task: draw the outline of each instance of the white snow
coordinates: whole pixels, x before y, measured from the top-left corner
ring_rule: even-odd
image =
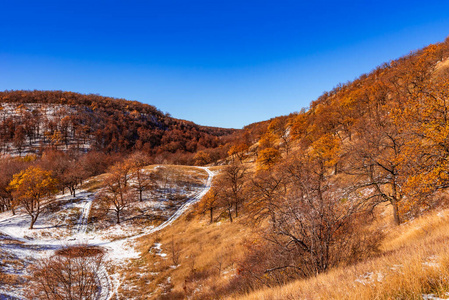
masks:
[[[88,231],[88,220],[95,194],[83,190],[77,193],[77,197],[73,198],[70,194],[58,195],[57,200],[64,204],[58,212],[43,214],[39,217],[32,230],[28,229],[30,222],[30,218],[23,210],[18,209],[15,216],[9,211],[0,214],[0,234],[5,235],[4,240],[0,235],[0,250],[13,256],[27,265],[38,259],[52,255],[54,251],[66,246],[82,244],[102,247],[107,250],[105,260],[116,266],[120,266],[128,260],[140,257],[140,253],[133,248],[133,240],[157,232],[172,224],[178,218],[205,195],[210,188],[214,173],[206,167],[198,167],[208,172],[208,178],[204,187],[193,196],[191,192],[183,191],[191,197],[179,207],[166,221],[155,227],[150,225],[137,233],[128,226],[122,224],[112,226],[103,231]],[[101,294],[100,299],[105,300],[117,295],[118,287],[122,284],[122,280],[118,274],[111,274],[103,267],[101,271]],[[7,296],[23,299],[22,290],[5,290],[0,287],[0,298]],[[118,235],[133,235],[124,238],[112,241],[111,237]],[[66,222],[75,216],[76,224],[71,228]],[[157,244],[159,256],[166,257],[167,253],[162,253],[161,244]],[[4,242],[7,238],[8,242]]]
[[[422,295],[423,299],[424,300],[442,300],[449,299],[449,298],[440,298],[438,297],[434,294],[424,294]],[[447,293],[444,294],[449,297],[449,292]]]

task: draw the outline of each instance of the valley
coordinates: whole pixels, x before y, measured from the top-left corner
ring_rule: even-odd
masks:
[[[196,299],[445,299],[449,297],[449,210],[449,38],[376,67],[372,71],[322,94],[308,108],[236,129],[209,127],[174,118],[150,105],[115,98],[61,91],[1,91],[0,125],[0,299]]]

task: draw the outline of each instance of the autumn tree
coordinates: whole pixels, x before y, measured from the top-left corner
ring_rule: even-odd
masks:
[[[195,155],[194,157],[195,165],[201,166],[206,165],[211,162],[211,159],[210,154],[204,151],[198,151]]]
[[[277,139],[275,135],[272,132],[268,131],[260,138],[259,143],[259,149],[262,150],[268,148],[275,148],[278,146],[277,143]]]
[[[267,170],[271,169],[274,165],[280,161],[282,157],[281,156],[280,151],[274,148],[266,148],[260,151],[256,162],[259,169]]]
[[[30,229],[32,229],[38,217],[43,210],[43,207],[45,203],[51,200],[51,195],[57,192],[57,181],[52,176],[50,172],[34,166],[32,166],[27,169],[13,176],[13,180],[9,184],[10,188],[14,191],[13,194],[14,198],[23,206],[31,218]]]
[[[238,144],[231,146],[231,147],[228,152],[228,156],[235,157],[237,157],[240,162],[244,162],[243,161],[249,148],[248,144],[244,143],[238,143]]]
[[[398,122],[409,124],[406,128],[409,134],[404,149],[403,160],[407,162],[402,169],[407,173],[406,191],[408,195],[404,202],[408,208],[419,211],[433,207],[435,192],[449,187],[449,162],[449,143],[447,138],[449,131],[449,69],[437,65],[435,68],[431,68],[432,72],[424,73],[416,89],[409,91],[407,99],[407,108],[402,116],[395,116]],[[431,48],[426,51],[437,52],[436,48]],[[433,52],[426,55],[434,56]],[[420,61],[419,65],[426,64]]]
[[[13,196],[14,190],[10,188],[10,183],[13,179],[13,176],[21,171],[26,168],[27,164],[23,159],[17,158],[5,157],[0,160],[0,170],[3,170],[0,173],[0,211],[11,210],[14,215],[15,213],[15,207],[17,204]]]
[[[291,142],[290,137],[290,128],[289,117],[287,116],[281,116],[283,117],[278,117],[273,119],[270,123],[268,127],[268,132],[272,133],[273,134],[279,139],[279,143],[285,150],[287,157],[290,151]]]

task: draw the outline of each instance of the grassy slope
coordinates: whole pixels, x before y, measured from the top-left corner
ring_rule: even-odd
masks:
[[[434,294],[444,297],[449,290],[449,209],[431,212],[398,227],[392,224],[390,207],[378,207],[378,223],[374,226],[381,226],[385,235],[382,252],[378,257],[344,268],[338,268],[310,279],[293,282],[285,286],[262,290],[244,296],[234,295],[229,298],[248,299],[421,299],[423,294]],[[245,251],[245,241],[255,233],[240,218],[231,224],[225,215],[217,223],[209,224],[207,215],[198,214],[198,207],[194,207],[170,226],[159,232],[139,239],[134,246],[142,253],[141,258],[134,261],[120,271],[125,279],[118,290],[121,297],[128,299],[142,299],[143,294],[148,299],[182,299],[187,297],[207,299],[222,298],[226,293],[225,287],[237,272],[236,262],[241,258]],[[188,167],[174,167],[185,174],[196,171]],[[175,264],[176,256],[179,261]]]
[[[192,295],[200,291],[214,298],[223,292],[219,288],[229,281],[236,272],[235,263],[243,252],[244,239],[251,233],[245,225],[237,222],[231,224],[226,220],[209,225],[207,216],[195,216],[195,207],[191,211],[160,232],[140,239],[136,248],[142,253],[141,258],[133,262],[126,271],[126,281],[132,288],[128,290],[119,290],[126,299],[140,299],[141,295],[156,299],[165,296],[170,299]],[[178,265],[175,265],[174,256],[178,257]]]
[[[217,223],[209,224],[209,216],[198,213],[198,208],[195,206],[171,225],[157,233],[140,238],[135,245],[137,250],[141,252],[141,257],[133,262],[123,270],[123,275],[127,284],[119,288],[119,295],[127,299],[142,299],[142,295],[150,299],[159,299],[163,298],[172,299],[183,299],[187,296],[197,296],[201,294],[204,299],[215,299],[225,292],[222,289],[233,277],[236,272],[236,263],[244,252],[245,238],[251,234],[251,229],[238,219],[231,224],[225,214]],[[213,172],[219,168],[211,168]]]
[[[423,299],[423,294],[434,294],[446,298],[449,290],[449,209],[433,212],[398,227],[389,224],[384,230],[386,235],[381,254],[377,257],[346,268],[338,268],[310,279],[297,281],[285,286],[258,291],[239,298],[247,300],[252,299],[398,299]]]
[[[414,299],[422,299],[422,294],[433,294],[444,296],[449,289],[449,209],[431,212],[398,227],[393,224],[390,211],[391,207],[378,207],[378,220],[374,226],[380,226],[385,234],[385,238],[380,256],[345,268],[338,268],[310,279],[297,281],[284,286],[258,291],[245,296],[233,295],[230,299]],[[245,242],[254,235],[253,229],[243,222],[242,218],[231,224],[225,214],[218,223],[209,224],[207,215],[200,215],[196,206],[170,226],[155,234],[141,238],[135,246],[142,253],[141,258],[135,261],[124,270],[127,286],[119,288],[119,294],[128,299],[139,299],[143,295],[151,299],[182,299],[186,298],[213,299],[223,298],[227,291],[225,287],[237,272],[236,262],[240,260],[245,251]],[[179,265],[175,266],[174,258],[179,257]]]

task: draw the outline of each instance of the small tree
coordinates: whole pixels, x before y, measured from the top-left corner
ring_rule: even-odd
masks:
[[[203,151],[198,151],[194,157],[195,165],[200,165],[198,166],[206,165],[212,161],[210,160],[212,160],[210,156],[207,152]]]
[[[258,169],[263,170],[268,170],[275,166],[274,165],[280,161],[281,157],[279,150],[278,150],[274,148],[266,148],[260,151],[257,159],[257,163]]]
[[[120,222],[120,216],[124,209],[135,199],[135,195],[128,184],[128,179],[130,168],[127,164],[120,162],[112,167],[109,173],[104,180],[103,185],[103,189],[99,196],[100,200],[106,202],[110,206],[112,206],[116,214],[116,220],[118,225]]]
[[[31,218],[30,229],[32,229],[38,217],[43,209],[43,200],[50,201],[50,196],[57,192],[57,181],[51,176],[51,172],[43,170],[41,168],[33,166],[15,175],[9,185],[14,192],[13,193],[14,198],[23,206]]]
[[[176,243],[173,236],[172,237],[170,245],[170,251],[173,265],[177,267],[180,263],[180,259],[181,249],[179,243]]]
[[[150,189],[153,184],[153,180],[152,179],[151,174],[148,173],[140,167],[136,167],[132,169],[131,173],[131,177],[133,181],[131,185],[133,188],[139,192],[139,201],[143,201],[143,192],[149,189]]]
[[[233,157],[237,157],[240,162],[243,162],[244,159],[246,154],[248,151],[249,147],[248,145],[244,143],[241,143],[239,144],[234,145],[229,149],[228,154],[229,156]]]
[[[162,188],[165,198],[167,198],[167,194],[168,194],[171,187],[171,180],[173,173],[171,170],[164,166],[162,167],[158,167],[154,173],[154,176],[157,183],[160,188]]]
[[[245,190],[246,179],[248,171],[247,167],[241,163],[235,162],[229,165],[224,168],[218,182],[223,190],[225,201],[230,202],[234,205],[235,217],[238,217],[238,211],[239,207],[243,202],[244,198]]]
[[[76,194],[76,190],[82,182],[86,177],[86,173],[82,168],[80,165],[73,165],[72,168],[68,169],[66,173],[64,173],[62,178],[63,182],[63,186],[68,187],[68,188],[70,192],[75,198]]]
[[[13,144],[16,148],[19,154],[19,156],[21,155],[24,149],[25,143],[26,134],[24,129],[23,126],[18,126],[14,133]]]
[[[150,158],[146,155],[140,152],[135,152],[131,157],[127,159],[127,164],[131,166],[130,173],[132,181],[131,182],[131,187],[132,187],[139,192],[139,201],[143,201],[143,192],[151,188],[153,181],[151,175],[142,168],[150,163]]]
[[[214,223],[213,222],[213,210],[220,207],[220,189],[217,187],[211,187],[211,188],[208,192],[201,200],[199,204],[199,208],[201,212],[202,213],[206,213],[204,212],[209,211],[210,217],[210,224]]]

